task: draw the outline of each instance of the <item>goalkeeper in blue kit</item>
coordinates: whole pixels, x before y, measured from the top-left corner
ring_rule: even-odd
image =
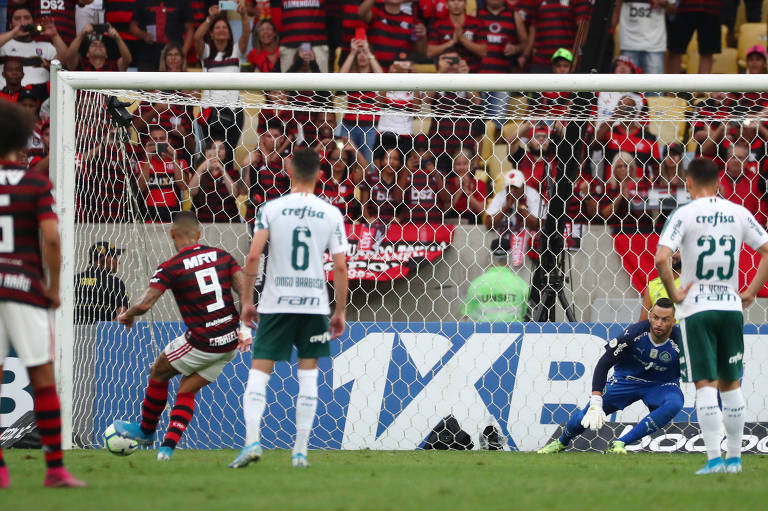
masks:
[[[628,432],[613,442],[606,453],[626,454],[625,446],[633,443],[665,426],[682,409],[684,400],[680,385],[679,346],[681,335],[674,318],[674,304],[668,298],[660,298],[649,311],[649,319],[631,325],[619,336],[609,341],[605,352],[598,362],[593,373],[592,390],[589,405],[571,417],[560,437],[538,450],[542,454],[556,453],[566,449],[569,443],[586,429],[599,430],[606,420],[606,416],[626,407],[641,399],[651,412]],[[611,378],[607,379],[608,371],[612,366],[615,370]]]

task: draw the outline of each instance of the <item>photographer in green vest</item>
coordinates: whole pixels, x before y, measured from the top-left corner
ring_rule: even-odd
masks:
[[[500,240],[496,239],[491,244],[491,260],[492,266],[482,275],[473,280],[470,286],[461,312],[473,321],[484,322],[518,322],[523,321],[526,313],[529,295],[529,285],[509,268],[509,252],[501,245]]]

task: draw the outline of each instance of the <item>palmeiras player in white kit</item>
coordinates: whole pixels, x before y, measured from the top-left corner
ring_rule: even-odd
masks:
[[[307,453],[309,437],[316,413],[318,392],[318,358],[330,356],[329,340],[343,334],[345,326],[345,312],[348,285],[346,264],[347,240],[342,216],[339,210],[313,194],[319,170],[319,157],[312,149],[300,149],[294,153],[288,168],[291,178],[291,193],[268,202],[261,208],[255,221],[254,235],[244,270],[247,288],[251,289],[256,279],[261,255],[268,240],[270,255],[267,262],[264,288],[261,294],[257,313],[250,295],[241,296],[243,323],[250,324],[260,319],[253,347],[253,360],[243,399],[244,415],[246,426],[246,445],[229,467],[234,468],[244,467],[261,456],[260,431],[262,417],[266,406],[266,389],[275,361],[290,359],[293,347],[297,347],[299,391],[296,406],[296,439],[292,455],[292,465],[298,467],[308,466]],[[330,312],[322,256],[328,250],[333,262],[335,310],[329,322],[327,316]]]
[[[117,317],[120,323],[131,329],[135,317],[147,313],[167,288],[172,291],[187,329],[185,333],[170,342],[152,365],[148,384],[142,406],[142,422],[115,421],[116,433],[145,445],[152,444],[159,419],[167,403],[169,380],[178,374],[182,374],[168,429],[157,456],[159,461],[168,461],[193,416],[195,395],[203,387],[216,380],[225,365],[235,357],[236,349],[247,350],[251,342],[249,330],[239,333],[239,315],[234,303],[233,290],[243,297],[244,277],[240,266],[229,253],[221,249],[199,244],[202,228],[193,212],[185,211],[175,214],[170,234],[178,253],[157,268],[142,300]]]
[[[29,171],[17,162],[33,130],[32,118],[16,104],[0,100],[0,381],[2,381],[2,367],[12,345],[22,363],[26,367],[32,387],[34,411],[47,467],[44,485],[50,487],[82,487],[86,485],[69,474],[63,465],[61,442],[61,415],[51,358],[53,332],[48,309],[55,309],[60,305],[59,292],[59,279],[61,260],[61,245],[58,229],[58,220],[53,208],[52,183],[43,175]],[[9,487],[9,474],[0,449],[0,489]],[[47,267],[48,281],[44,278],[43,263]]]
[[[695,382],[697,415],[709,462],[697,474],[726,472],[737,473],[742,471],[741,454],[746,405],[740,385],[744,350],[743,331],[743,307],[751,303],[768,278],[768,234],[746,208],[716,196],[719,184],[717,167],[710,159],[698,158],[690,162],[686,178],[687,189],[693,200],[674,211],[667,221],[660,237],[655,260],[658,271],[670,298],[677,303],[677,315],[682,331],[681,370],[684,379]],[[745,291],[739,294],[739,260],[743,242],[757,250],[761,258],[756,274]],[[682,260],[681,287],[675,285],[670,263],[671,254],[679,248]],[[726,427],[727,449],[725,463],[721,458],[721,422]],[[722,404],[722,411],[718,404],[718,388]]]
[[[537,452],[544,454],[559,452],[565,449],[572,439],[579,435],[587,428],[598,431],[605,421],[606,416],[627,407],[640,399],[651,411],[628,432],[613,442],[606,453],[626,454],[625,446],[633,443],[663,427],[683,408],[684,399],[679,383],[680,374],[679,355],[680,330],[675,324],[673,303],[668,298],[660,298],[649,311],[649,319],[628,326],[621,335],[613,339],[605,346],[606,350],[594,369],[590,402],[588,406],[571,417],[559,439],[554,440]],[[607,373],[612,366],[615,371],[606,386]]]

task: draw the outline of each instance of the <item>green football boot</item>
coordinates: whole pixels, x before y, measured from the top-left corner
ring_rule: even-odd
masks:
[[[627,454],[627,451],[625,447],[625,442],[619,441],[620,440],[615,440],[610,447],[606,449],[605,454]]]
[[[560,452],[565,450],[566,446],[561,443],[559,439],[556,439],[548,444],[537,451],[538,454],[552,454]]]

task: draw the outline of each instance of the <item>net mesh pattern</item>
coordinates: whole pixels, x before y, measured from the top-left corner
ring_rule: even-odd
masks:
[[[454,417],[476,446],[531,450],[557,435],[569,416],[585,405],[592,369],[607,340],[621,332],[622,325],[638,320],[649,281],[657,277],[652,263],[659,232],[672,209],[688,201],[683,171],[695,156],[710,158],[722,169],[720,195],[747,207],[766,225],[765,158],[768,95],[747,93],[622,93],[381,91],[253,91],[202,98],[196,91],[80,90],[76,103],[76,136],[76,238],[75,442],[86,448],[100,443],[99,432],[115,419],[138,417],[149,365],[168,341],[184,332],[177,306],[168,292],[133,330],[127,331],[112,320],[122,303],[139,299],[156,267],[174,254],[167,225],[175,211],[193,210],[204,224],[202,243],[223,248],[244,264],[256,212],[263,203],[290,191],[289,156],[297,147],[312,146],[320,154],[322,174],[315,192],[344,213],[351,246],[348,259],[351,293],[348,310],[349,334],[332,345],[333,358],[321,365],[320,406],[310,446],[325,448],[460,448],[460,435],[429,437],[433,426],[451,432],[443,419]],[[179,445],[200,448],[238,447],[244,441],[240,402],[250,357],[238,355],[216,382],[200,392],[195,419]],[[264,444],[269,447],[290,447],[294,431],[295,365],[278,363],[268,394],[272,398],[264,422]],[[692,439],[693,389],[684,386],[685,407],[659,435],[640,444],[643,448],[702,450],[701,440]],[[758,330],[746,338],[748,426],[759,437],[767,405],[754,389],[768,365],[756,343]],[[573,444],[575,449],[599,449],[648,412],[640,402],[612,417],[612,428]],[[115,273],[93,275],[93,244],[104,241],[122,250]],[[501,258],[513,272],[503,291],[494,293],[480,280]],[[126,102],[127,128],[116,128],[106,106],[110,97]],[[746,323],[765,323],[766,307],[761,299],[745,314]],[[752,276],[758,261],[747,251],[739,266]],[[545,272],[548,248],[555,251],[555,265]],[[547,223],[555,211],[559,216],[548,234]],[[157,430],[167,427],[167,410]]]

